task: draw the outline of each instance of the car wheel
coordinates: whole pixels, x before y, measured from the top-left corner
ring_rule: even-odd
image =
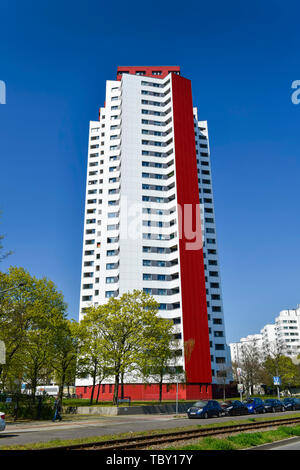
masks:
[[[276,410],[273,406],[272,411],[274,414],[276,411]]]
[[[262,413],[266,413],[265,407],[264,409],[263,407]]]
[[[218,413],[218,417],[222,417],[222,412],[220,410]]]
[[[206,411],[204,414],[204,418],[207,419],[208,417],[208,413]]]

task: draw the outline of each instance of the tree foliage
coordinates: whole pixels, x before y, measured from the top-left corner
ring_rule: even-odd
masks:
[[[121,377],[127,374],[133,377],[137,377],[145,365],[145,357],[151,360],[155,347],[159,347],[157,341],[160,336],[163,344],[162,334],[163,330],[163,325],[166,325],[158,315],[158,304],[151,296],[141,291],[135,290],[131,293],[126,293],[118,298],[112,298],[104,305],[96,307],[91,307],[87,309],[84,322],[88,323],[97,329],[97,333],[93,333],[97,338],[102,359],[111,372],[114,379],[114,402],[116,405],[118,396]]]
[[[8,387],[12,377],[17,377],[18,381],[22,380],[31,383],[34,391],[38,383],[42,372],[49,362],[53,352],[51,340],[57,324],[65,319],[67,306],[64,301],[63,296],[56,288],[53,282],[46,278],[38,279],[28,273],[25,269],[11,266],[8,273],[0,273],[0,290],[5,291],[5,295],[0,296],[0,340],[4,341],[6,349],[6,363],[0,366],[0,381],[2,388]]]

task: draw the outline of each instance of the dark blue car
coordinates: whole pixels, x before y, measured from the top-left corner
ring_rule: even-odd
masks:
[[[266,399],[264,401],[266,412],[272,412],[281,411],[285,411],[285,408],[284,403],[277,399]]]
[[[284,406],[287,411],[296,410],[300,409],[300,399],[294,398],[285,398],[283,401]]]
[[[221,403],[221,406],[225,415],[227,416],[242,415],[248,414],[248,409],[246,405],[240,401],[238,400],[230,400],[223,403]]]
[[[187,411],[188,418],[192,419],[193,418],[205,418],[214,417],[212,416],[220,417],[224,414],[219,402],[218,402],[214,400],[210,400],[206,401],[207,400],[201,400],[192,405]]]
[[[251,414],[265,413],[266,411],[263,400],[259,398],[250,398],[244,402],[248,409],[248,412]]]

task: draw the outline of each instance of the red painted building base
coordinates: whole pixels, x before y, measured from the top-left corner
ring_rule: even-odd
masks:
[[[132,401],[159,401],[159,384],[124,384],[124,397],[130,397]],[[212,399],[212,384],[178,384],[178,400],[187,400]],[[114,386],[115,385],[107,384],[100,385],[99,401],[113,401]],[[176,384],[163,384],[162,397],[163,400],[176,400]],[[78,386],[76,389],[76,395],[81,398],[89,399],[91,396],[92,386]],[[94,393],[94,399],[96,399],[99,385],[96,385]],[[121,397],[121,387],[119,387],[119,397]]]

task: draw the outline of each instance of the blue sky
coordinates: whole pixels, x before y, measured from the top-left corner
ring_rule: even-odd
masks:
[[[295,307],[300,301],[299,269],[300,265],[299,234],[300,106],[291,102],[291,83],[300,78],[299,51],[299,20],[300,8],[296,1],[191,1],[181,2],[104,2],[89,0],[84,2],[64,1],[11,1],[1,5],[0,26],[0,80],[5,81],[7,89],[7,105],[0,105],[0,148],[1,164],[0,207],[2,214],[0,232],[5,234],[5,248],[15,251],[0,267],[4,271],[10,264],[25,267],[31,274],[51,278],[63,293],[68,304],[70,318],[78,316],[87,149],[89,120],[97,120],[99,106],[103,105],[106,79],[115,79],[117,65],[180,65],[183,76],[192,79],[194,103],[198,108],[200,119],[207,119],[209,127],[218,238],[226,324],[227,342],[236,341],[242,336],[258,332],[266,323],[272,323],[280,310]]]

